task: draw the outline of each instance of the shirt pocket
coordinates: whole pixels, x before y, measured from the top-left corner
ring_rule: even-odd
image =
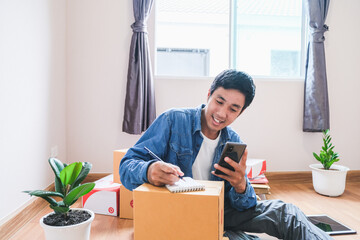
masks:
[[[191,170],[192,162],[193,162],[192,159],[193,153],[192,149],[188,148],[189,147],[184,147],[178,144],[174,143],[170,143],[171,157],[171,161],[175,161],[173,163],[181,168],[182,171],[186,171],[189,167]]]

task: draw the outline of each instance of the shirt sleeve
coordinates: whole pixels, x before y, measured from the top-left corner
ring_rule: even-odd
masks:
[[[246,188],[245,192],[241,194],[236,192],[234,188],[228,183],[231,187],[228,192],[228,197],[230,201],[231,206],[239,211],[243,211],[252,207],[256,205],[257,201],[257,198],[255,192],[248,179],[246,177]]]
[[[135,145],[129,149],[123,158],[120,163],[119,170],[120,178],[121,182],[127,189],[132,190],[144,183],[148,182],[147,173],[149,166],[157,160],[152,157],[144,148],[145,146],[151,150],[154,153],[161,158],[166,150],[170,129],[170,124],[168,118],[164,113],[155,120]]]

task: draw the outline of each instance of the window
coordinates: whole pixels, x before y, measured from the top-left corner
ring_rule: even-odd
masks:
[[[162,48],[157,48],[157,61],[161,63],[157,65],[157,71],[164,75],[190,76],[209,76],[209,49],[194,49]]]
[[[223,70],[229,68],[234,68],[245,71],[254,76],[281,77],[301,77],[304,54],[304,38],[302,4],[302,0],[156,0],[156,74],[172,76],[214,76]]]

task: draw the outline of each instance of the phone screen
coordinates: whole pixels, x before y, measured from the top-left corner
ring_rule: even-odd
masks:
[[[231,142],[227,142],[224,148],[219,161],[218,163],[219,165],[228,169],[234,171],[234,168],[226,162],[224,160],[225,157],[228,157],[234,161],[238,163],[239,163],[240,160],[245,150],[247,145],[243,143]],[[216,168],[215,173],[221,175],[227,175],[221,171],[217,169]]]

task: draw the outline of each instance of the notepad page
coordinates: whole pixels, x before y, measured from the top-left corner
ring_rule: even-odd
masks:
[[[181,192],[196,191],[205,190],[205,185],[202,184],[198,182],[190,177],[183,177],[183,179],[181,179],[173,185],[166,185],[167,189],[171,192],[174,193]]]

